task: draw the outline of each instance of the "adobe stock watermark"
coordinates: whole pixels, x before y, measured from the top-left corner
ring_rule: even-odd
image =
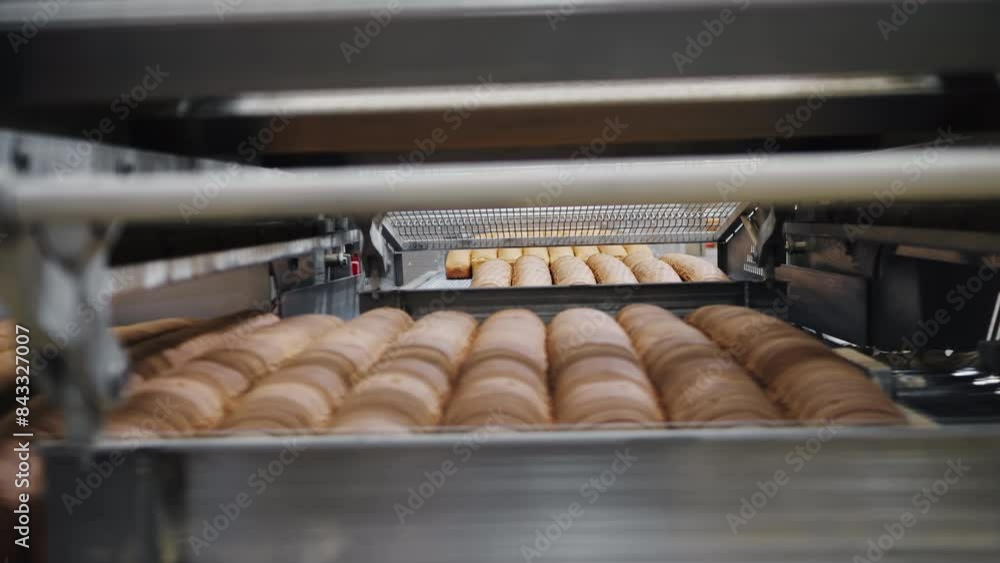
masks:
[[[877,20],[876,24],[879,31],[883,38],[887,43],[890,39],[890,34],[899,31],[919,9],[928,0],[903,0],[902,2],[892,4],[891,13],[888,20],[882,19]]]
[[[561,0],[557,9],[545,10],[545,16],[552,31],[556,31],[558,24],[565,22],[568,18],[576,13],[578,4],[578,0]]]
[[[397,15],[403,10],[399,0],[390,0],[384,9],[370,10],[371,19],[361,26],[355,26],[353,29],[355,33],[351,43],[343,41],[339,45],[342,53],[347,63],[351,65],[353,56],[360,55],[385,28],[391,23],[393,16]]]
[[[683,390],[681,396],[688,405],[692,405],[701,400],[709,393],[713,393],[713,387],[724,380],[721,374],[735,365],[735,357],[730,353],[721,350],[713,357],[711,362],[699,369],[699,376]],[[787,293],[779,289],[770,309],[762,312],[770,318],[776,319],[783,315],[787,315],[791,304],[801,298],[791,292],[793,288],[789,285]],[[761,322],[757,316],[742,328],[741,332],[747,334],[753,331],[759,333],[757,324]]]
[[[268,488],[272,484],[284,473],[285,469],[297,460],[305,448],[297,443],[294,438],[284,441],[285,447],[274,460],[258,468],[246,478],[246,485],[251,491],[241,491],[235,495],[232,502],[218,504],[219,512],[211,518],[202,520],[202,532],[198,535],[188,535],[187,542],[196,558],[215,541],[220,537],[221,533],[228,529],[240,516],[247,509],[251,506],[256,498],[264,494]]]
[[[574,523],[585,515],[586,507],[580,502],[571,502],[563,512],[550,514],[552,523],[535,530],[534,542],[530,544],[522,544],[520,548],[521,554],[527,563],[541,557],[571,528]],[[603,494],[609,491],[617,482],[619,477],[625,474],[639,458],[630,454],[627,448],[623,452],[616,450],[614,459],[608,468],[595,477],[590,479],[579,488],[580,497],[589,505],[595,504]]]
[[[456,457],[444,460],[439,467],[423,473],[424,480],[415,486],[407,489],[408,496],[405,503],[395,503],[393,508],[400,524],[406,524],[406,519],[413,516],[444,487],[449,478],[457,474],[462,464],[468,462],[476,452],[491,439],[493,435],[502,429],[501,421],[502,411],[491,411],[489,416],[485,422],[474,430],[463,435],[452,447],[452,454]]]
[[[899,543],[903,541],[909,531],[918,523],[919,515],[925,515],[971,470],[971,466],[965,465],[960,458],[956,460],[949,460],[942,478],[935,480],[930,487],[925,487],[911,498],[911,504],[915,511],[903,511],[899,517],[882,525],[885,532],[874,538],[867,539],[867,549],[864,555],[855,555],[851,558],[853,563],[875,563],[879,561]]]
[[[581,168],[590,164],[606,151],[608,146],[615,141],[629,128],[629,124],[621,122],[619,115],[612,118],[604,118],[605,126],[599,135],[594,137],[589,143],[582,145],[570,155],[571,163],[578,164]],[[561,170],[556,179],[543,181],[543,190],[533,199],[529,196],[525,200],[527,206],[547,207],[552,205],[555,200],[560,197],[564,189],[575,181],[575,173],[565,170]]]
[[[259,176],[271,175],[282,177],[294,176],[293,173],[277,168],[250,168],[235,162],[228,162],[223,170],[208,172],[209,179],[201,186],[195,188],[190,203],[185,202],[178,204],[178,210],[186,224],[191,223],[191,218],[199,215],[231,184],[234,178],[242,172],[250,172]],[[270,119],[267,126],[250,135],[237,146],[237,153],[244,157],[246,165],[252,164],[257,158],[292,121],[284,110]]]
[[[449,139],[449,132],[457,131],[470,116],[480,107],[483,101],[505,86],[501,83],[494,83],[492,73],[484,77],[478,77],[479,85],[456,106],[443,112],[442,119],[449,127],[438,127],[432,130],[428,136],[422,139],[414,139],[414,144],[416,148],[407,154],[398,156],[399,166],[385,176],[390,191],[394,191],[397,184],[412,176],[418,165],[422,164],[432,155]]]
[[[94,146],[104,141],[105,137],[113,133],[118,128],[118,123],[127,119],[136,108],[171,74],[160,68],[160,64],[146,66],[144,75],[137,85],[111,102],[109,109],[116,119],[109,117],[102,118],[94,129],[85,129],[80,132],[86,140],[75,143],[67,143],[67,154],[63,160],[53,160],[51,166],[52,170],[60,180],[70,174],[85,162],[85,158],[93,152]]]
[[[692,64],[722,35],[728,25],[734,24],[738,15],[732,8],[724,8],[719,13],[718,18],[702,21],[703,30],[686,37],[686,45],[684,51],[673,51],[672,58],[679,73],[684,74],[684,66]],[[731,0],[738,10],[742,12],[750,5],[750,0]]]
[[[756,149],[747,151],[748,159],[732,166],[729,182],[721,180],[716,182],[717,189],[725,201],[731,201],[735,199],[735,195],[758,170],[761,165],[772,155],[781,150],[781,144],[776,136],[770,136]],[[822,90],[814,88],[808,98],[793,111],[787,113],[773,124],[775,133],[780,135],[783,140],[790,140],[827,102],[827,98]]]
[[[53,18],[57,17],[62,7],[69,4],[71,0],[37,0],[35,4],[39,7],[30,17],[22,18],[19,32],[8,32],[7,38],[15,54],[19,54],[21,48],[29,43]]]
[[[797,445],[786,453],[784,460],[788,470],[784,468],[776,470],[769,480],[756,482],[757,490],[747,496],[740,497],[740,508],[735,512],[727,513],[725,517],[726,521],[734,535],[738,535],[740,527],[746,526],[755,516],[765,509],[769,502],[779,494],[780,490],[790,482],[795,474],[801,472],[808,462],[815,458],[821,451],[824,444],[833,439],[844,426],[834,421],[830,421],[817,429],[816,436],[808,438],[802,445]]]
[[[958,141],[972,138],[952,132],[950,125],[947,130],[939,128],[937,137],[920,152],[907,161],[901,168],[902,177],[894,179],[887,189],[878,191],[873,194],[874,200],[866,207],[858,207],[858,218],[854,224],[847,224],[843,226],[846,237],[852,243],[874,225],[875,221],[883,216],[896,201],[897,197],[906,193],[910,184],[917,182],[922,178],[924,173],[936,163],[942,153],[947,151]]]
[[[940,333],[952,320],[951,312],[957,312],[963,309],[985,288],[988,283],[995,278],[1000,267],[1000,262],[995,255],[980,258],[980,266],[975,275],[971,276],[963,282],[959,283],[945,295],[946,302],[950,305],[951,311],[944,307],[937,309],[934,314],[925,319],[917,319],[917,330],[908,337],[902,337],[900,345],[902,350],[918,351],[928,345],[936,335]],[[905,354],[895,353],[890,353],[885,357],[892,367],[901,368],[909,364]]]

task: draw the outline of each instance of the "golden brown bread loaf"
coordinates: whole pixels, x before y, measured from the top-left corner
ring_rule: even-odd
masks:
[[[461,370],[458,387],[448,408],[445,424],[459,426],[491,423],[500,426],[514,426],[550,423],[551,419],[546,380],[547,367],[546,348],[546,326],[535,313],[523,309],[509,309],[494,314],[481,324]]]
[[[549,286],[553,285],[548,263],[533,255],[523,255],[514,263],[512,285],[516,287]]]
[[[663,418],[656,396],[628,335],[609,315],[594,309],[576,308],[563,311],[553,319],[548,328],[548,350],[556,396],[556,411],[559,422],[584,425],[613,423],[646,424],[661,422]]]
[[[551,265],[551,273],[555,285],[561,286],[584,285],[594,285],[597,283],[593,273],[589,266],[582,259],[572,256],[564,256],[555,260]]]
[[[634,255],[646,255],[653,256],[653,252],[650,246],[643,244],[635,244],[633,245],[624,245],[624,249],[625,249],[629,256]]]
[[[780,403],[791,415],[800,420],[835,420],[843,423],[869,424],[873,423],[896,424],[905,422],[903,414],[860,369],[839,356],[813,337],[773,317],[743,307],[715,305],[698,309],[688,316],[688,322],[705,333],[721,346],[726,349],[764,385],[770,397]]]
[[[146,378],[152,377],[182,365],[213,349],[225,348],[231,343],[241,340],[255,331],[277,323],[279,319],[275,314],[256,311],[244,311],[239,313],[201,323],[189,328],[184,328],[144,340],[128,349],[132,372]]]
[[[476,288],[481,288],[490,287],[494,288],[511,286],[513,270],[511,264],[506,261],[498,259],[484,261],[474,270],[473,274],[471,287]]]
[[[597,246],[574,246],[573,249],[574,255],[578,258],[585,260],[592,255],[598,254],[601,252]]]
[[[258,329],[243,338],[233,339],[225,349],[216,350],[200,355],[199,359],[227,366],[243,374],[252,382],[277,370],[285,361],[301,352],[315,338],[344,324],[340,318],[327,315],[302,315],[283,319],[279,323]]]
[[[405,312],[395,309],[382,308],[369,311],[345,324],[333,325],[331,329],[322,332],[309,342],[302,352],[284,362],[274,373],[263,378],[250,393],[241,398],[221,426],[223,430],[264,432],[312,431],[329,426],[332,415],[342,403],[352,383],[360,378],[360,373],[368,370],[396,336],[412,324],[412,320]]]
[[[113,327],[112,331],[116,338],[122,346],[130,346],[151,338],[178,330],[194,327],[202,322],[195,319],[179,318],[167,318],[128,325]]]
[[[440,419],[443,406],[448,397],[451,383],[468,352],[470,342],[476,331],[477,322],[469,314],[453,311],[439,311],[423,317],[402,333],[374,365],[370,373],[348,394],[336,415],[333,427],[334,432],[407,432],[411,427],[435,425]]]
[[[591,256],[587,260],[587,265],[591,268],[598,283],[606,285],[617,284],[634,284],[638,283],[636,277],[622,261],[615,257],[608,254],[596,254]]]
[[[471,250],[454,250],[450,251],[446,254],[445,269],[447,279],[467,279],[471,277],[472,273],[472,267]]]
[[[598,249],[601,253],[613,256],[620,259],[628,255],[628,253],[624,246],[620,245],[599,245]]]
[[[489,249],[473,249],[470,256],[472,269],[473,275],[480,265],[489,260],[496,260],[498,255],[496,247]]]
[[[666,263],[677,272],[684,281],[702,282],[729,281],[728,276],[717,267],[704,259],[684,254],[670,253],[660,257],[660,260]]]
[[[680,277],[670,266],[650,255],[640,254],[632,254],[626,258],[625,263],[631,270],[639,283],[679,283],[682,281]]]
[[[522,254],[521,248],[501,248],[497,250],[497,258],[505,261],[512,265]]]
[[[637,304],[628,306],[619,311],[618,320],[631,337],[651,379],[657,388],[669,419],[680,422],[769,422],[781,419],[781,413],[751,377],[729,354],[718,347],[701,333],[666,310],[652,305]]]
[[[522,256],[534,256],[539,258],[544,261],[547,266],[550,262],[550,259],[548,249],[544,247],[527,247],[522,249]]]
[[[552,264],[558,259],[565,256],[574,256],[573,247],[569,246],[562,246],[560,247],[548,247],[549,263]]]

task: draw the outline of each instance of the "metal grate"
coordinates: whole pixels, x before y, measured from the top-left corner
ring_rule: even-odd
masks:
[[[669,204],[507,208],[462,210],[398,211],[387,213],[382,224],[390,242],[400,250],[414,250],[516,246],[547,246],[601,244],[709,242],[718,240],[743,208],[743,204],[736,202],[705,204]]]

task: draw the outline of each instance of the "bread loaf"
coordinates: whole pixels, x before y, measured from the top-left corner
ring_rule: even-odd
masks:
[[[511,309],[496,313],[482,323],[462,367],[456,392],[449,406],[445,421],[447,425],[461,426],[493,423],[502,426],[515,426],[549,423],[551,419],[546,380],[547,367],[546,348],[546,326],[535,313],[522,309]]]
[[[629,255],[646,255],[653,256],[652,250],[649,245],[643,244],[636,244],[634,245],[624,245],[624,248]]]
[[[496,259],[483,262],[474,270],[471,287],[478,288],[492,287],[494,288],[511,286],[513,270],[511,264],[503,260]]]
[[[449,394],[451,383],[468,352],[469,344],[476,330],[476,320],[468,314],[452,311],[439,311],[423,317],[403,332],[373,366],[370,373],[348,394],[335,418],[334,432],[407,432],[413,427],[435,425],[440,419],[443,405]]]
[[[122,346],[131,346],[141,341],[178,330],[193,327],[201,323],[195,319],[177,318],[168,318],[144,322],[112,328],[112,332]]]
[[[471,277],[472,273],[472,250],[452,250],[447,253],[445,263],[446,279],[467,279]]]
[[[594,285],[597,283],[593,273],[589,266],[582,260],[573,256],[564,256],[555,260],[551,265],[551,272],[555,285],[561,286],[584,285]]]
[[[628,253],[623,245],[599,245],[598,248],[601,253],[613,256],[620,259],[628,255]]]
[[[608,314],[592,309],[576,308],[563,311],[551,321],[548,332],[548,349],[556,395],[556,410],[559,422],[584,425],[613,423],[648,424],[664,420],[654,391],[626,332]]]
[[[521,248],[498,248],[497,258],[505,261],[512,265],[522,254]]]
[[[650,377],[658,389],[669,419],[680,422],[700,423],[721,421],[727,423],[773,421],[781,419],[780,412],[746,371],[742,369],[730,355],[718,347],[700,332],[685,323],[668,311],[652,305],[629,305],[618,312],[618,320],[630,336]]]
[[[474,274],[479,265],[489,260],[493,260],[497,259],[498,253],[496,248],[490,249],[472,249],[470,256],[472,269],[472,273]]]
[[[660,257],[660,260],[671,266],[684,281],[697,282],[729,281],[729,277],[716,266],[703,259],[697,257],[681,254],[671,253]]]
[[[899,424],[905,420],[901,412],[860,369],[839,356],[813,337],[771,316],[741,307],[715,305],[698,309],[688,316],[688,322],[705,333],[721,346],[726,349],[764,385],[770,397],[780,403],[792,416],[802,421],[833,420],[847,424]]]
[[[277,323],[279,319],[276,315],[257,311],[244,311],[239,313],[173,331],[143,340],[129,348],[128,352],[132,365],[132,372],[146,378],[152,377],[180,366],[212,350],[228,347],[232,343],[242,340],[256,331]]]
[[[522,248],[522,256],[534,256],[539,258],[545,262],[546,266],[548,266],[550,259],[548,249],[544,247],[530,247],[528,248]]]
[[[552,286],[552,280],[548,264],[536,256],[530,255],[524,255],[517,260],[513,269],[513,278],[512,285],[518,287],[543,286]]]
[[[559,247],[548,247],[549,261],[550,265],[558,259],[565,256],[574,256],[573,247],[567,246],[563,246]]]
[[[625,263],[631,270],[639,283],[678,283],[682,281],[680,277],[670,266],[650,255],[640,254],[632,254],[627,257]]]
[[[599,283],[607,285],[612,284],[636,284],[637,280],[631,270],[620,260],[608,254],[596,254],[587,259],[587,263],[593,272],[596,279]]]
[[[601,252],[597,246],[574,246],[573,249],[575,257],[585,260],[592,255],[598,254]]]

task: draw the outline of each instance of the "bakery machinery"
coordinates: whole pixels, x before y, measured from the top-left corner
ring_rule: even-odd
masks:
[[[433,561],[996,561],[1000,555],[1000,276],[999,36],[1000,4],[994,0],[712,0],[575,0],[382,2],[81,0],[0,3],[0,73],[0,313],[31,332],[0,333],[1,374],[30,356],[30,383],[0,390],[7,422],[26,407],[27,427],[4,429],[4,456],[30,441],[30,486],[3,489],[4,527],[15,531],[0,553],[12,562]],[[820,368],[791,384],[811,417],[754,424],[685,424],[665,396],[646,396],[651,425],[542,425],[500,432],[456,406],[418,432],[366,432],[363,408],[341,430],[235,435],[227,430],[311,415],[275,407],[238,410],[200,383],[184,387],[212,431],[115,437],[136,399],[137,347],[121,326],[179,317],[217,327],[241,318],[212,361],[237,362],[225,347],[302,353],[321,331],[331,351],[350,341],[336,317],[349,323],[386,306],[407,313],[364,334],[398,337],[410,321],[458,347],[502,310],[527,308],[539,321],[520,319],[525,349],[548,354],[549,378],[569,378],[566,358],[538,347],[540,335],[604,322],[637,364],[648,318],[625,310],[644,303],[665,327],[684,316],[755,379],[782,368],[784,355],[754,355],[706,313],[721,305],[743,307],[798,328],[768,335],[842,357],[874,383],[905,424],[820,423],[837,390]],[[656,255],[689,253],[716,264],[728,280],[487,288],[445,276],[447,251],[648,244]],[[275,365],[254,363],[230,379],[234,397],[242,393],[240,373],[274,374]],[[405,390],[406,381],[381,378],[362,389]],[[262,405],[277,405],[287,396],[261,385]],[[733,402],[771,414],[757,396]],[[7,481],[21,471],[16,460],[1,464]],[[42,411],[58,424],[38,427]]]

